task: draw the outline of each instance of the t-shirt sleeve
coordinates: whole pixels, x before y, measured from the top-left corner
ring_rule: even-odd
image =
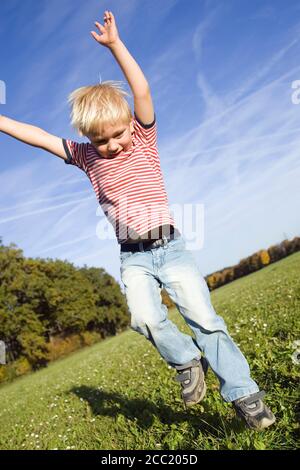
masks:
[[[64,160],[65,164],[71,164],[76,166],[86,173],[87,170],[87,160],[86,160],[88,144],[84,143],[78,143],[71,140],[66,139],[62,139],[63,144],[67,158],[67,160]]]
[[[133,121],[135,133],[136,138],[141,142],[146,145],[150,147],[157,147],[157,131],[156,116],[154,116],[154,121],[150,124],[144,124],[141,122],[136,114],[134,114],[134,119]]]

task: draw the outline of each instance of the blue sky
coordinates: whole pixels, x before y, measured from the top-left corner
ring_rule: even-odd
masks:
[[[201,250],[195,250],[194,254],[203,274],[237,263],[242,258],[257,250],[300,234],[300,106],[292,102],[292,82],[300,79],[300,5],[298,1],[190,0],[39,0],[0,0],[0,79],[6,83],[6,105],[0,105],[0,112],[12,118],[39,126],[56,135],[82,141],[69,126],[68,94],[77,87],[106,80],[123,80],[123,76],[109,51],[94,42],[90,35],[95,20],[102,20],[104,9],[112,10],[116,17],[121,38],[142,67],[150,83],[158,122],[161,163],[170,204],[204,204],[204,243]],[[95,232],[102,217],[89,180],[82,171],[43,151],[27,146],[1,134],[0,139],[0,235],[6,245],[13,242],[23,249],[25,256],[71,260],[76,266],[102,266],[120,282],[118,246],[116,240],[99,240]]]

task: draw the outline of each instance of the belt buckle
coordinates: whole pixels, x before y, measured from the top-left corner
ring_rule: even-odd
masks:
[[[163,235],[162,239],[163,243],[163,248],[166,249],[167,249],[168,245],[168,241],[169,241],[166,235]]]
[[[168,239],[164,234],[163,237],[157,240],[156,240],[152,243],[151,244],[144,247],[144,243],[146,242],[140,242],[138,243],[139,251],[143,251],[144,252],[148,247],[148,249],[152,249],[163,246],[165,250],[166,246],[167,248],[168,240]]]
[[[166,236],[164,235],[163,237],[155,241],[152,246],[154,247],[152,248],[161,247],[161,246],[165,249],[168,242],[168,240]]]

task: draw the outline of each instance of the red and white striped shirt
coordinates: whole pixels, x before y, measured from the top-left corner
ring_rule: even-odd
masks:
[[[156,120],[150,125],[143,125],[135,115],[133,120],[134,130],[132,138],[132,146],[130,150],[122,152],[112,159],[103,158],[90,143],[80,143],[63,139],[64,147],[68,158],[65,163],[74,165],[83,170],[90,179],[98,200],[106,216],[114,228],[119,244],[130,238],[137,239],[138,236],[165,224],[176,226],[169,210],[168,201],[161,170],[157,144],[157,129]]]

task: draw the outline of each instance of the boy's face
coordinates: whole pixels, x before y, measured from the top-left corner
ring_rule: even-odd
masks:
[[[87,135],[91,143],[100,155],[105,158],[114,158],[122,152],[125,152],[131,149],[132,143],[133,123],[132,121],[128,124],[118,124],[105,126],[102,133],[95,136]]]

